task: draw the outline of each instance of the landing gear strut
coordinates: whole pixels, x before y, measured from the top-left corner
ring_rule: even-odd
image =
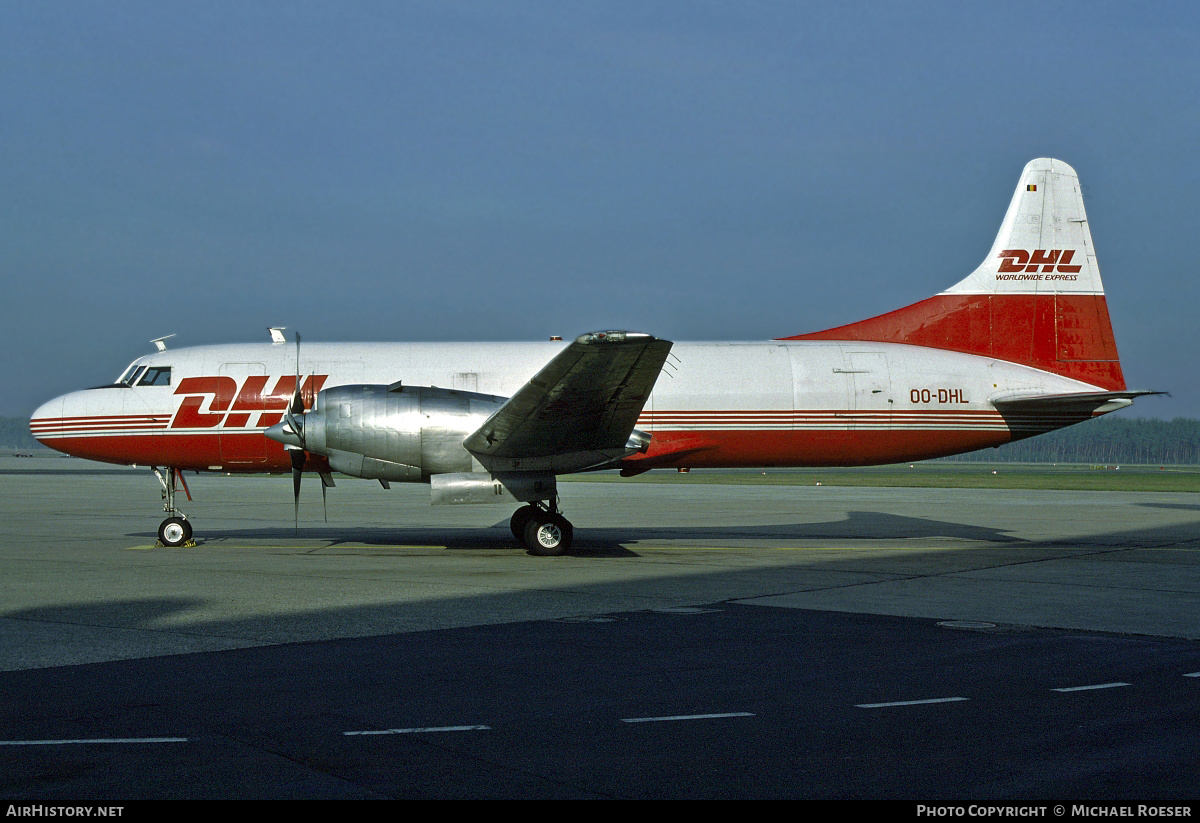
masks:
[[[196,544],[191,540],[193,532],[192,527],[186,516],[175,507],[176,479],[182,481],[185,493],[190,501],[190,494],[180,472],[174,468],[166,468],[166,475],[157,467],[151,467],[161,486],[164,512],[169,516],[158,527],[158,536],[160,544],[165,547],[192,546]]]
[[[573,542],[573,525],[548,503],[539,501],[525,506],[516,511],[510,521],[510,528],[515,538],[524,544],[531,554],[539,556],[556,556],[568,552]]]

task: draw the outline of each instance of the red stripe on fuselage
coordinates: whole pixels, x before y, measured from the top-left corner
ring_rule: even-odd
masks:
[[[291,471],[291,460],[283,445],[266,439],[261,432],[168,433],[164,433],[66,436],[47,440],[46,444],[57,450],[77,457],[108,463],[174,467],[183,470],[217,470],[235,473],[270,473]],[[311,471],[329,471],[324,457],[309,454],[305,468]]]
[[[857,422],[847,420],[844,428],[674,431],[654,430],[648,453],[627,459],[627,463],[648,463],[656,467],[725,468],[874,465],[932,458],[999,445],[1026,436],[1076,422],[1081,418],[1041,419],[1031,422],[1007,421],[1012,429],[980,425],[955,430],[928,424],[918,428],[865,415]],[[53,448],[75,456],[109,463],[169,466],[187,470],[217,470],[234,473],[290,472],[290,458],[281,444],[266,440],[260,432],[207,432],[61,437],[52,441]],[[317,455],[308,455],[307,470],[328,471],[327,461]],[[243,455],[262,453],[261,459],[231,459],[231,455]],[[955,421],[945,421],[942,426],[954,426]]]

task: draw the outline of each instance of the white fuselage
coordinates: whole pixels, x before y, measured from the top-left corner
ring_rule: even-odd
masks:
[[[675,343],[636,428],[653,435],[649,451],[626,461],[649,467],[713,467],[861,465],[915,460],[983,448],[1075,421],[1014,421],[1003,418],[991,401],[1011,394],[1087,392],[1094,386],[1034,368],[981,356],[910,345],[866,342],[775,341],[742,343]],[[139,357],[125,374],[131,383],[74,392],[47,402],[34,413],[30,427],[41,442],[68,453],[101,461],[219,471],[287,471],[290,464],[282,446],[263,438],[262,431],[282,419],[300,373],[305,406],[311,407],[319,389],[359,383],[431,386],[504,397],[511,396],[567,344],[561,343],[443,343],[303,344],[298,362],[293,344],[230,344],[166,350]],[[151,370],[170,368],[169,378],[157,372],[157,385],[137,385]]]

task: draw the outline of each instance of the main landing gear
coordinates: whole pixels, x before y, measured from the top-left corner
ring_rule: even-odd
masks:
[[[550,504],[540,501],[524,506],[516,511],[510,521],[510,528],[515,538],[526,546],[531,554],[539,556],[557,556],[565,553],[570,549],[573,539],[573,525],[555,509],[551,509]]]
[[[182,483],[186,496],[191,500],[190,494],[179,470],[172,468],[166,468],[166,475],[157,467],[151,467],[161,486],[164,512],[169,516],[160,525],[158,529],[159,544],[165,547],[196,546],[195,542],[191,540],[193,532],[191,524],[183,513],[176,508],[175,503],[176,484],[177,478]]]

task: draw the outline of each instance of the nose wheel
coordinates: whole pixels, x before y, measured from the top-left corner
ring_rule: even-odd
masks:
[[[165,547],[176,547],[186,545],[192,536],[192,526],[185,518],[176,516],[165,519],[160,525],[158,531],[158,537],[161,544]]]
[[[556,556],[564,554],[570,549],[573,541],[573,525],[559,513],[550,509],[548,505],[539,502],[525,506],[515,512],[510,521],[510,528],[514,536],[535,556]]]

